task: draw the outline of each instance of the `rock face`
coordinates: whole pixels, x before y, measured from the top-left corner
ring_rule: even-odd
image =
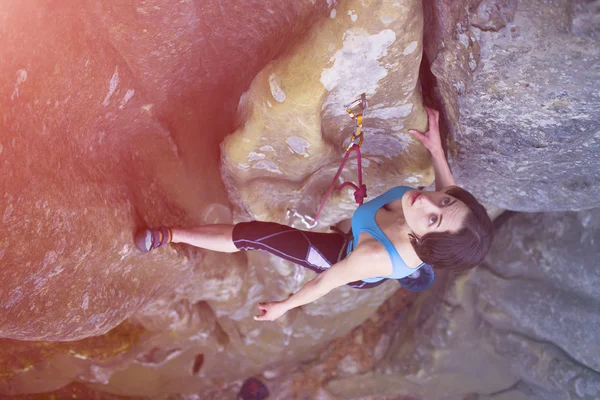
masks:
[[[598,13],[593,2],[549,1],[492,1],[478,3],[456,2],[452,5],[426,8],[434,17],[440,15],[443,22],[452,14],[457,25],[445,24],[441,26],[450,33],[441,52],[431,58],[433,73],[438,77],[439,95],[445,105],[453,138],[453,170],[458,181],[488,204],[509,210],[532,211],[575,210],[598,207],[600,197],[598,175],[600,168],[600,92],[597,85],[600,80],[600,44],[594,26]],[[474,8],[474,14],[466,14],[458,3]],[[439,48],[441,43],[433,41],[428,47]],[[440,37],[434,33],[429,34],[431,41]]]
[[[142,255],[133,248],[132,234],[139,226],[226,223],[255,217],[301,226],[315,211],[337,167],[354,126],[343,106],[365,91],[370,105],[364,125],[365,178],[371,197],[396,184],[429,185],[433,177],[426,151],[406,135],[407,128],[426,128],[417,78],[422,51],[438,84],[424,88],[424,95],[438,100],[450,133],[450,150],[457,179],[491,206],[536,211],[598,207],[598,2],[490,0],[307,1],[145,1],[124,5],[120,2],[12,0],[0,3],[0,197],[0,216],[5,234],[0,240],[0,394],[56,391],[61,396],[88,398],[181,394],[180,398],[233,398],[243,378],[261,373],[277,398],[366,398],[370,395],[435,399],[599,398],[596,308],[598,273],[589,265],[597,254],[599,211],[518,216],[504,227],[485,266],[454,283],[440,274],[435,286],[406,310],[414,299],[391,282],[366,292],[343,288],[271,325],[253,322],[257,302],[284,298],[313,276],[309,272],[261,253],[222,255],[179,245]],[[317,230],[350,216],[355,207],[348,191],[332,197]],[[351,159],[343,180],[354,180],[356,161]]]
[[[426,128],[417,80],[422,44],[422,14],[418,1],[333,3],[327,1],[275,2],[143,2],[125,5],[115,2],[58,2],[32,1],[4,1],[0,7],[0,104],[0,160],[2,164],[0,216],[5,234],[0,241],[0,305],[1,393],[15,394],[30,391],[53,391],[77,379],[117,394],[148,396],[180,392],[208,392],[222,387],[224,378],[232,382],[279,364],[294,364],[309,358],[331,341],[359,325],[399,287],[394,281],[367,292],[342,288],[321,301],[290,313],[280,323],[258,324],[251,318],[259,301],[282,299],[312,277],[311,273],[262,254],[219,255],[177,245],[148,254],[140,254],[131,243],[135,229],[142,226],[229,223],[244,217],[238,209],[252,210],[252,216],[282,220],[288,204],[278,200],[276,212],[267,213],[261,197],[249,198],[254,182],[271,179],[270,169],[253,168],[255,175],[226,174],[237,180],[244,200],[231,206],[228,199],[242,196],[221,184],[219,147],[225,136],[241,127],[224,146],[224,160],[252,162],[269,146],[279,155],[270,161],[286,172],[268,196],[293,196],[292,204],[316,201],[341,159],[343,139],[352,133],[354,122],[344,115],[344,104],[365,91],[370,99],[369,119],[365,124],[365,178],[374,196],[390,183],[430,184],[433,176],[427,152],[406,134],[408,127]],[[355,207],[345,193],[330,203],[324,219],[334,221],[350,216]],[[349,162],[348,178],[354,178],[355,161]],[[265,123],[278,127],[259,134]],[[264,114],[268,99],[274,112]],[[290,116],[296,107],[301,115]]]
[[[81,6],[79,2],[9,1],[2,3],[0,89],[3,113],[0,122],[0,151],[3,173],[0,179],[2,227],[9,234],[2,237],[0,302],[4,307],[0,321],[0,336],[28,340],[72,340],[106,332],[152,300],[162,297],[192,277],[192,266],[202,262],[197,253],[191,263],[171,250],[146,257],[133,248],[131,238],[137,226],[164,224],[195,224],[208,220],[211,203],[228,205],[218,171],[218,145],[230,128],[235,110],[229,99],[248,85],[255,73],[292,37],[307,29],[312,18],[325,13],[325,6],[316,7],[309,2],[282,8],[276,4],[259,13],[250,1],[244,10],[233,8],[222,19],[216,1],[199,8],[189,1],[167,6],[149,1],[138,7],[91,1]],[[231,34],[240,22],[248,25],[243,38]],[[219,21],[217,29],[203,25],[204,18]],[[242,66],[240,60],[253,58]],[[273,34],[279,39],[266,40]]]
[[[576,213],[517,214],[501,227],[485,264],[455,283],[442,302],[434,293],[414,304],[408,315],[385,329],[383,335],[391,333],[393,337],[385,360],[376,365],[368,374],[331,380],[326,387],[332,395],[347,399],[353,399],[377,392],[388,396],[408,395],[431,400],[472,398],[487,399],[596,399],[600,397],[600,338],[595,334],[600,328],[600,319],[598,315],[600,271],[597,267],[600,254],[600,208]]]

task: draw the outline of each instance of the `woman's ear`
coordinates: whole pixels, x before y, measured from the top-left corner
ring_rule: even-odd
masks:
[[[409,236],[409,240],[415,250],[415,252],[420,244],[420,237],[417,235],[413,233],[409,233],[408,236]]]

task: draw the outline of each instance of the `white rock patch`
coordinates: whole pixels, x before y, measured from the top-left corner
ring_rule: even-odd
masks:
[[[109,83],[109,90],[103,102],[103,106],[108,106],[110,98],[111,98],[117,87],[119,83],[119,79],[118,66],[116,66],[115,71]]]
[[[407,103],[405,104],[399,105],[391,107],[380,108],[369,112],[369,117],[372,118],[390,119],[393,118],[403,118],[409,116],[413,108],[413,103]]]
[[[335,115],[345,115],[345,110],[337,105],[346,104],[360,93],[374,94],[377,90],[378,82],[387,75],[387,70],[378,59],[387,55],[388,47],[396,41],[396,35],[393,30],[387,29],[371,36],[362,28],[347,30],[344,34],[342,49],[338,50],[331,58],[333,65],[329,68],[324,69],[319,80],[327,90],[331,92],[324,104],[324,108],[330,104],[336,104],[330,111]]]
[[[310,147],[310,143],[308,142],[304,139],[300,137],[294,136],[287,138],[286,140],[286,144],[287,143],[291,151],[297,154],[302,155],[307,155],[306,152],[309,147]]]
[[[282,88],[281,89],[281,84],[280,80],[278,76],[272,73],[269,77],[269,84],[272,96],[277,102],[281,103],[286,100],[286,95]]]
[[[419,44],[415,41],[412,42],[406,46],[406,47],[403,51],[403,55],[408,55],[412,53],[417,49],[418,45]]]

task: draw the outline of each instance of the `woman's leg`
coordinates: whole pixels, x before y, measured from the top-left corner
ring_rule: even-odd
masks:
[[[259,250],[268,252],[318,273],[322,273],[333,265],[346,257],[346,251],[351,234],[331,233],[324,233],[299,230],[288,226],[270,222],[253,221],[236,225],[233,232],[233,242],[240,250]],[[349,282],[348,286],[359,289],[367,289],[376,287],[384,283],[385,279],[378,282],[370,283],[362,281]]]
[[[231,253],[243,250],[258,250],[268,252],[319,273],[323,272],[337,262],[346,257],[346,251],[351,234],[329,233],[322,233],[299,230],[285,225],[269,222],[252,221],[235,225],[227,224],[216,224],[199,226],[191,228],[157,228],[140,232],[136,240],[141,251],[147,251],[168,243],[185,243],[208,250]],[[366,289],[376,287],[385,281],[370,283],[362,281],[352,282],[347,284],[353,288]]]
[[[234,225],[228,224],[214,224],[210,225],[204,225],[186,229],[182,228],[171,228],[172,234],[172,243],[184,243],[205,249],[214,251],[231,253],[239,251],[233,242],[232,236]]]
[[[344,236],[337,233],[323,233],[303,231],[281,224],[270,222],[252,221],[234,225],[228,224],[221,224],[205,225],[189,228],[170,228],[164,227],[142,230],[136,236],[136,244],[141,251],[149,251],[171,243],[184,243],[208,250],[231,253],[243,250],[258,250],[265,251],[314,270],[316,272],[321,272],[345,257],[345,249],[347,245],[347,241]]]
[[[314,271],[320,273],[327,269],[344,257],[347,244],[346,238],[338,233],[323,233],[299,230],[292,227],[271,222],[252,221],[235,225],[232,235],[234,245],[241,250],[258,250],[267,252]]]

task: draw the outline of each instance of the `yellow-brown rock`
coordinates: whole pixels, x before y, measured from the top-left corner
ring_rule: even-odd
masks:
[[[341,161],[345,146],[355,129],[355,124],[346,113],[345,107],[362,93],[366,94],[369,104],[364,125],[365,142],[362,148],[365,179],[371,198],[396,185],[428,186],[432,180],[428,153],[409,136],[408,129],[424,129],[426,125],[418,82],[419,65],[421,60],[423,22],[420,1],[355,1],[338,2],[331,10],[329,19],[319,21],[307,35],[259,73],[246,93],[242,96],[238,113],[240,128],[223,143],[223,163],[230,193],[239,206],[256,219],[298,223],[298,216],[286,221],[287,210],[295,210],[301,217],[313,217]],[[348,189],[328,203],[323,219],[325,227],[351,215],[354,206],[352,192]],[[356,160],[341,175],[347,180],[356,180]]]

